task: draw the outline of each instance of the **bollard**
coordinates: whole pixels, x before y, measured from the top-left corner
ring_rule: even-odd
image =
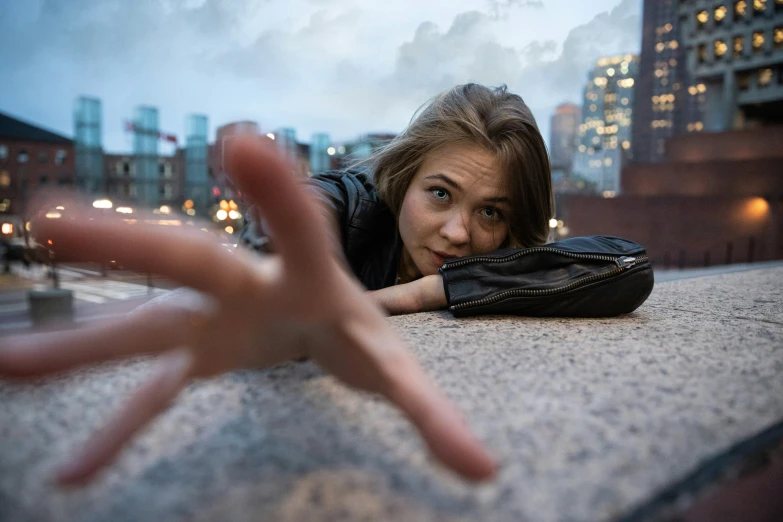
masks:
[[[748,260],[749,264],[754,262],[755,246],[755,240],[754,236],[749,238],[748,247]]]
[[[60,322],[69,322],[73,321],[74,314],[73,307],[73,294],[71,290],[56,288],[51,289],[33,290],[28,290],[28,300],[31,320],[35,326],[40,326]]]
[[[727,242],[726,253],[726,263],[727,265],[732,263],[733,246],[733,242]]]

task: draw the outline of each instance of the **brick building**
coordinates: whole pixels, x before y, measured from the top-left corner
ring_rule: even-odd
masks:
[[[72,186],[74,178],[74,145],[72,140],[32,124],[23,121],[6,114],[0,113],[0,213],[24,216],[28,210],[26,206],[31,196],[38,188],[48,186]]]

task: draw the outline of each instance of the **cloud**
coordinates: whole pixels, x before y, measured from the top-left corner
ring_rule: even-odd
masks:
[[[540,0],[487,0],[490,17],[497,19],[506,17],[510,8],[524,8],[528,7],[535,8],[544,8],[544,2]]]
[[[599,56],[639,49],[641,0],[619,0],[616,7],[569,31],[564,41],[555,30],[550,38],[531,41],[520,28],[554,9],[555,0],[460,0],[429,12],[428,21],[417,21],[389,4],[379,6],[366,0],[165,0],[26,0],[0,12],[0,70],[9,72],[0,88],[0,102],[6,110],[24,107],[17,114],[70,133],[70,105],[78,94],[93,94],[104,99],[105,133],[112,149],[124,143],[120,122],[131,115],[133,105],[148,103],[161,107],[161,125],[176,132],[188,112],[207,112],[212,127],[235,119],[256,118],[265,129],[294,125],[305,140],[311,131],[325,130],[342,139],[373,130],[401,131],[417,107],[431,96],[458,83],[474,81],[490,85],[505,83],[529,102],[543,130],[553,107],[565,99],[578,100],[589,67]],[[520,9],[527,9],[519,23]]]

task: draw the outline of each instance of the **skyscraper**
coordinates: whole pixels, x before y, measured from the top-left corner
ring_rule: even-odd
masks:
[[[682,38],[687,55],[688,65],[694,77],[706,87],[705,129],[711,131],[739,129],[761,125],[783,123],[783,0],[725,1],[721,0],[703,1],[681,0],[679,10]]]
[[[599,192],[613,195],[619,193],[619,176],[625,154],[631,147],[631,126],[635,79],[638,73],[639,55],[629,55],[600,58],[588,76],[588,81],[585,87],[582,111],[582,122],[579,128],[579,143],[573,169],[574,173],[579,175],[594,183]]]
[[[328,153],[328,149],[330,145],[330,138],[329,134],[323,133],[314,133],[312,137],[310,149],[310,172],[315,175],[330,169],[330,156]]]
[[[298,158],[296,137],[296,133],[295,129],[286,127],[278,129],[275,133],[275,140],[279,149],[288,159],[291,164],[295,165]]]
[[[570,103],[564,103],[557,107],[551,119],[550,144],[550,155],[552,165],[565,170],[570,171],[574,156],[577,150],[579,127],[581,120],[581,107]]]
[[[193,201],[194,206],[197,211],[206,209],[208,203],[210,190],[208,176],[208,145],[207,141],[208,125],[207,116],[199,114],[191,114],[186,119],[185,178],[185,199]]]
[[[76,180],[76,186],[91,193],[102,192],[106,190],[103,172],[102,123],[101,100],[92,97],[82,96],[75,101],[74,110],[74,137]]]
[[[158,141],[159,137],[158,120],[158,108],[147,106],[139,106],[135,109],[133,125],[134,131],[135,182],[131,187],[131,196],[135,196],[138,202],[151,207],[157,207],[159,202],[159,184],[160,176],[158,164]]]
[[[679,0],[645,0],[643,8],[643,23],[639,73],[637,78],[634,110],[632,158],[636,163],[656,163],[664,160],[666,139],[674,135],[704,130],[703,118],[706,87],[703,83],[695,82],[688,71],[685,50],[680,33]]]

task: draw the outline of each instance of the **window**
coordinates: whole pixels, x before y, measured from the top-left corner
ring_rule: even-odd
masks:
[[[0,160],[4,160],[8,158],[8,149],[7,145],[4,145],[0,144]]]
[[[750,78],[749,73],[745,72],[739,74],[737,80],[738,87],[740,91],[748,91],[750,84]]]
[[[766,10],[767,5],[767,0],[754,0],[753,3],[754,11],[754,15],[759,15],[763,14]]]
[[[7,187],[10,185],[11,181],[9,173],[7,171],[3,170],[0,174],[0,187]]]
[[[17,162],[20,163],[27,163],[29,159],[29,157],[26,149],[22,149],[21,148],[17,156]]]
[[[705,44],[700,44],[698,47],[698,63],[702,63],[706,62],[707,58],[707,49]]]
[[[754,31],[752,38],[752,44],[754,53],[759,53],[763,51],[765,41],[765,37],[763,31]]]
[[[56,166],[57,165],[63,165],[67,157],[67,153],[64,149],[59,149],[56,154],[55,159]]]
[[[739,21],[744,19],[747,14],[747,2],[744,0],[739,1],[735,2],[735,21]]]
[[[734,57],[737,58],[741,57],[744,49],[744,37],[740,36],[735,36],[733,40]]]
[[[783,26],[778,26],[773,29],[773,40],[775,49],[779,49],[783,48]],[[2,157],[1,153],[0,157]]]
[[[715,9],[714,14],[714,19],[717,26],[720,26],[727,15],[728,11],[726,6],[721,5]]]
[[[773,70],[770,68],[764,68],[759,70],[759,84],[761,87],[765,87],[769,86],[772,81],[773,77]]]
[[[705,26],[709,19],[709,13],[706,11],[701,11],[697,13],[696,17],[697,25],[697,29],[701,29]]]
[[[44,150],[42,150],[38,152],[38,160],[40,164],[46,164],[48,161],[48,152]]]
[[[39,179],[39,184],[43,185],[48,183],[48,176],[46,175],[41,175]]]
[[[715,56],[720,59],[727,53],[728,47],[726,43],[722,40],[716,40],[714,43],[714,48]]]

